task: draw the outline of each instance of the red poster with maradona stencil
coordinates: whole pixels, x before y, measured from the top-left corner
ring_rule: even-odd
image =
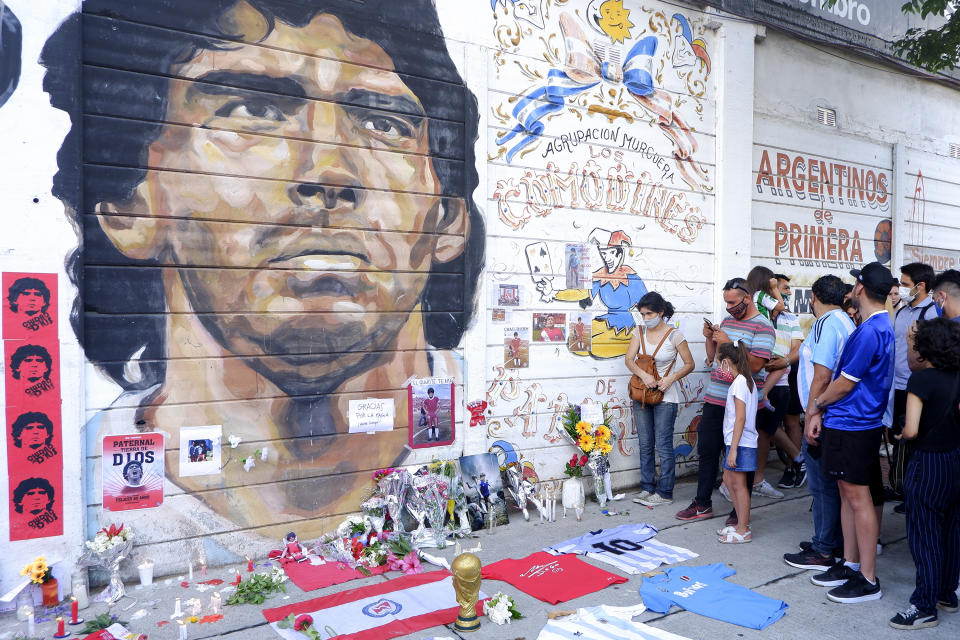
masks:
[[[63,479],[59,344],[57,320],[57,274],[4,273],[2,277],[3,305],[2,313],[7,459],[10,524],[9,540],[13,541],[63,535]]]

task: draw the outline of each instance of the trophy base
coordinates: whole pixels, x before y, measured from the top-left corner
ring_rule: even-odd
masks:
[[[473,632],[479,630],[481,625],[477,615],[473,615],[472,617],[465,618],[459,615],[455,623],[454,630],[462,632]]]

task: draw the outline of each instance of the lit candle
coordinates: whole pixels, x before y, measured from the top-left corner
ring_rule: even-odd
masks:
[[[247,561],[247,571],[249,572],[253,572],[254,570],[254,564],[252,560],[248,557],[246,557]]]
[[[57,630],[57,636],[62,637],[65,635],[65,623],[62,617],[58,617],[57,620],[58,625]]]
[[[237,570],[235,579],[231,584],[235,586],[240,584],[242,580],[241,575],[239,570]]]
[[[78,615],[79,605],[78,601],[76,597],[71,597],[71,624],[78,624]]]
[[[36,635],[34,611],[29,611],[27,615],[28,632],[28,636],[33,637]]]
[[[180,623],[178,640],[188,640],[188,636],[187,627],[185,622],[181,620]]]
[[[188,579],[189,581],[193,581],[193,572],[192,559],[188,564]]]

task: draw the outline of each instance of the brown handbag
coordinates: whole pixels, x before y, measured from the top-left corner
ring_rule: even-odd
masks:
[[[665,393],[658,388],[651,389],[646,386],[638,375],[632,375],[629,384],[629,394],[631,399],[640,402],[642,406],[654,406],[661,403]],[[640,345],[642,353],[638,353],[635,362],[641,370],[653,376],[657,382],[661,379],[656,367],[655,356],[664,342],[673,332],[675,328],[671,328],[661,339],[652,354],[647,355],[645,347],[645,331],[640,334]],[[674,360],[668,368],[665,375],[669,375],[676,360]]]

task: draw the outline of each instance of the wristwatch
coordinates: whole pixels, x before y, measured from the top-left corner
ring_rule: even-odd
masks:
[[[818,398],[815,398],[814,403],[817,409],[822,412],[824,409],[824,405],[821,404],[819,396]]]

